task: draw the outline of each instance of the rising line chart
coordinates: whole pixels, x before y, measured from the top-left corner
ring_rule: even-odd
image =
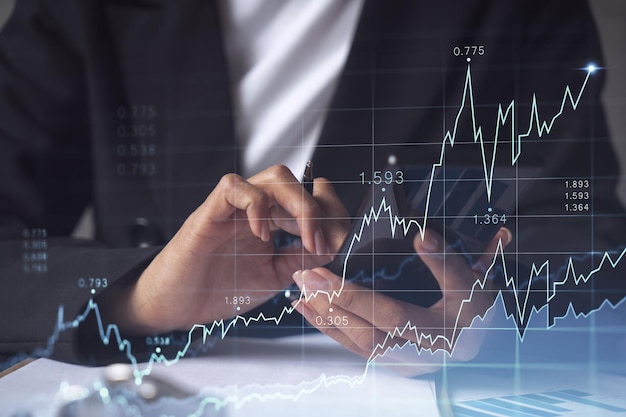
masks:
[[[467,65],[462,99],[451,130],[445,133],[441,146],[440,159],[432,164],[424,217],[420,220],[399,217],[383,197],[378,206],[372,206],[370,210],[361,220],[360,232],[352,236],[348,252],[344,262],[341,287],[334,291],[308,291],[304,288],[295,304],[305,302],[316,296],[328,297],[330,304],[343,293],[347,268],[352,248],[362,238],[364,231],[374,223],[387,220],[392,236],[407,236],[415,227],[423,239],[427,224],[431,190],[436,170],[444,165],[446,148],[455,146],[460,118],[466,110],[470,112],[474,143],[480,147],[487,198],[491,198],[495,161],[502,128],[509,123],[511,127],[511,166],[516,165],[523,150],[523,141],[532,134],[542,137],[548,135],[560,116],[568,111],[576,111],[591,75],[597,70],[593,65],[587,66],[585,76],[577,93],[573,93],[569,85],[565,87],[558,112],[545,119],[541,119],[538,99],[533,93],[528,120],[528,129],[520,134],[516,132],[516,120],[521,117],[516,111],[515,99],[504,105],[498,104],[492,154],[487,153],[482,127],[478,124],[475,111],[471,66]],[[450,336],[438,335],[434,336],[419,330],[418,326],[409,322],[400,324],[386,335],[385,340],[374,348],[362,375],[355,377],[321,377],[316,381],[309,381],[303,389],[302,393],[320,386],[328,386],[339,382],[358,383],[366,376],[367,370],[374,361],[400,345],[393,340],[411,331],[417,343],[410,342],[418,355],[435,343],[443,341],[447,354],[452,355],[458,335],[464,328],[458,323],[464,308],[471,303],[475,293],[483,289],[492,271],[498,266],[502,268],[507,288],[513,296],[515,302],[514,315],[519,326],[524,326],[531,314],[528,310],[531,290],[537,291],[536,285],[546,285],[539,290],[545,291],[546,306],[550,304],[561,287],[568,283],[586,283],[602,271],[617,268],[626,254],[626,248],[612,253],[604,252],[596,266],[583,273],[576,268],[572,257],[567,263],[565,276],[557,281],[550,273],[550,261],[532,265],[530,276],[518,280],[507,269],[504,246],[500,240],[491,263],[482,277],[474,282],[467,298],[462,301]],[[91,314],[95,314],[100,339],[104,345],[115,344],[126,356],[132,366],[136,383],[140,383],[145,376],[150,374],[155,364],[173,365],[189,353],[193,342],[201,340],[204,345],[210,336],[225,337],[232,328],[239,325],[248,326],[254,322],[280,324],[284,316],[294,313],[295,307],[285,307],[278,316],[266,316],[263,312],[254,317],[237,316],[231,319],[220,320],[209,324],[197,324],[188,331],[186,344],[174,355],[168,358],[157,349],[150,356],[146,364],[140,364],[134,354],[130,341],[122,336],[116,324],[104,324],[97,303],[91,298],[82,314],[66,322],[64,306],[59,307],[55,326],[46,347],[35,352],[38,356],[47,356],[51,354],[61,333],[79,326]],[[201,405],[223,406],[227,402],[236,400],[221,400],[206,398]],[[520,289],[519,282],[527,283]],[[523,341],[523,331],[518,335]],[[235,401],[245,401],[240,398]]]

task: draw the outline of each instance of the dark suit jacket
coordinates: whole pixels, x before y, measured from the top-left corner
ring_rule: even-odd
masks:
[[[240,171],[239,148],[234,140],[229,79],[222,48],[219,17],[213,2],[194,0],[21,0],[0,39],[0,232],[3,241],[0,259],[0,353],[29,352],[46,343],[58,324],[58,305],[64,305],[64,320],[71,320],[82,311],[91,295],[88,288],[80,288],[79,278],[106,277],[109,285],[135,277],[179,227],[188,214],[203,201],[223,174]],[[601,63],[598,41],[587,6],[580,1],[366,1],[349,57],[339,82],[314,159],[317,175],[331,179],[353,214],[368,186],[356,184],[360,173],[382,168],[392,153],[402,162],[431,164],[439,158],[444,129],[450,129],[459,107],[467,64],[465,56],[455,56],[454,46],[484,45],[484,55],[472,55],[473,81],[478,119],[493,138],[497,104],[517,97],[518,130],[527,129],[533,91],[538,93],[542,114],[555,115],[567,84],[576,92],[585,76],[579,69],[591,60]],[[512,226],[519,239],[511,250],[532,252],[527,261],[545,259],[547,252],[573,252],[614,248],[623,243],[624,225],[613,218],[597,216],[592,229],[588,219],[555,220],[551,215],[563,213],[562,178],[594,178],[594,213],[623,213],[613,194],[617,171],[598,100],[603,74],[593,76],[576,113],[567,108],[548,138],[532,136],[523,143],[521,164],[543,164],[543,175],[556,180],[540,182],[519,204],[519,222]],[[24,273],[23,230],[39,227],[47,229],[47,273]],[[86,206],[95,209],[96,242],[79,241],[68,237]],[[69,359],[76,331],[66,328],[54,346],[54,356]],[[459,145],[450,159],[476,160],[476,145]],[[497,164],[510,164],[511,144],[500,143]],[[471,142],[469,127],[462,139]]]

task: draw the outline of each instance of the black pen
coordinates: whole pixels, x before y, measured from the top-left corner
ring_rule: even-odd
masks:
[[[303,176],[302,183],[305,190],[311,195],[313,195],[313,187],[314,183],[313,170],[313,164],[311,160],[308,160],[306,164]]]
[[[301,183],[306,191],[312,196],[313,194],[314,177],[313,176],[313,164],[311,160],[308,160],[306,164],[304,172]],[[284,295],[288,300],[292,302],[298,300],[300,297],[300,290],[296,284],[292,284],[291,286],[284,291]]]

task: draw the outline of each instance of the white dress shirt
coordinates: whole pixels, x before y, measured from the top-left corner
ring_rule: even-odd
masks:
[[[225,47],[230,69],[234,99],[236,132],[243,151],[243,174],[248,177],[274,164],[284,164],[298,177],[302,175],[306,161],[311,158],[322,128],[327,110],[341,72],[345,64],[364,0],[220,0]]]

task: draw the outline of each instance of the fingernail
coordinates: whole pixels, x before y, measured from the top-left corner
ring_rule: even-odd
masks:
[[[265,221],[263,221],[261,227],[261,238],[264,242],[268,242],[270,239],[270,232],[268,223]]]
[[[315,241],[315,246],[317,255],[326,255],[328,252],[327,245],[322,231],[318,229],[315,233],[314,237]]]
[[[294,272],[292,276],[292,278],[299,288],[302,288],[303,280],[302,273],[303,271],[301,270],[297,270],[299,271]]]
[[[318,274],[313,272],[309,270],[305,270],[296,278],[294,275],[294,280],[302,291],[303,286],[307,291],[324,291],[329,290],[331,286],[329,281],[328,281]],[[300,280],[300,282],[297,281]]]
[[[501,228],[504,229],[505,233],[504,245],[507,245],[512,241],[513,237],[512,232],[507,228]]]
[[[436,233],[427,231],[425,234],[420,246],[427,252],[437,252],[440,248],[440,240]]]

